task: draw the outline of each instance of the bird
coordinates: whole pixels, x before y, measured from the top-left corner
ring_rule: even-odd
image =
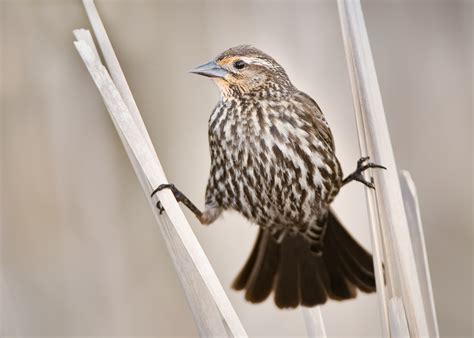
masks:
[[[211,224],[227,210],[234,210],[259,227],[257,238],[249,257],[232,284],[233,289],[245,291],[245,299],[252,303],[264,302],[273,291],[274,302],[278,308],[312,307],[326,303],[327,299],[344,300],[356,297],[357,289],[368,294],[376,290],[372,256],[354,239],[335,214],[331,204],[343,185],[356,180],[374,189],[374,183],[365,179],[363,172],[370,168],[387,168],[368,161],[369,157],[362,157],[357,163],[356,171],[344,178],[336,153],[333,136],[325,117],[316,101],[293,85],[283,67],[267,54],[250,45],[240,45],[226,50],[210,61],[192,70],[196,74],[211,78],[219,89],[220,99],[209,117],[208,132],[211,162],[210,173],[205,194],[205,210],[201,211],[173,183],[162,184],[153,191],[152,196],[163,189],[170,189],[176,198],[191,210],[202,224]],[[158,201],[157,205],[161,214],[164,210]]]

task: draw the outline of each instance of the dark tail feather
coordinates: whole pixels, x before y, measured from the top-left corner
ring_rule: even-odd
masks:
[[[300,288],[301,292],[301,304],[309,307],[318,304],[324,304],[328,297],[326,290],[330,287],[330,281],[328,272],[324,265],[324,261],[320,258],[315,258],[313,253],[309,254],[303,254],[299,263]],[[304,243],[301,244],[302,250],[306,250],[305,241],[302,237],[297,238]]]
[[[246,289],[246,293],[245,298],[249,301],[254,303],[261,302],[266,299],[271,292],[273,287],[273,281],[279,265],[280,255],[279,246],[267,232],[260,230],[255,244],[249,259],[240,273],[233,283],[233,288],[237,290]]]
[[[245,288],[249,279],[257,259],[258,253],[261,246],[261,242],[264,232],[260,230],[250,256],[249,257],[246,263],[239,274],[235,279],[231,287],[239,291]]]
[[[336,260],[339,264],[344,276],[354,285],[362,291],[369,293],[375,291],[375,278],[372,255],[368,253],[365,249],[360,246],[341,224],[332,211],[330,212],[328,218],[328,225],[326,237],[329,241],[334,242],[330,246],[331,250],[335,249],[334,252],[337,256]],[[332,257],[332,253],[327,255],[328,258]]]
[[[280,250],[281,254],[279,267],[277,273],[275,284],[275,294],[274,298],[276,305],[280,308],[297,307],[300,302],[299,267],[299,259],[301,256],[299,242],[287,236],[282,242]]]
[[[325,237],[323,255],[324,265],[328,272],[329,276],[330,284],[327,290],[329,298],[337,300],[341,300],[350,299],[356,297],[356,288],[349,282],[343,267],[343,262],[338,254],[338,250],[335,246],[337,245],[329,234],[329,228]]]
[[[343,300],[355,297],[357,288],[364,292],[375,292],[375,283],[372,256],[356,242],[353,238],[344,228],[331,210],[328,217],[322,257],[318,257],[310,250],[309,243],[301,236],[287,235],[279,245],[268,232],[261,229],[251,254],[242,270],[233,283],[233,288],[237,290],[246,290],[245,298],[254,303],[261,302],[267,298],[271,291],[275,290],[275,304],[281,308],[296,307],[300,304],[306,306],[313,306],[326,303],[327,298]]]

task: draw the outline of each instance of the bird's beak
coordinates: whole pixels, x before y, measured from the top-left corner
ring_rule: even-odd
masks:
[[[207,63],[190,70],[190,74],[191,73],[202,75],[208,77],[220,78],[224,78],[225,76],[228,72],[214,61],[211,61]]]

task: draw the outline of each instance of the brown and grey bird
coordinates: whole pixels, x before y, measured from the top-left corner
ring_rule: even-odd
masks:
[[[220,90],[221,96],[209,119],[209,141],[211,157],[211,169],[205,197],[205,211],[201,212],[191,201],[172,184],[161,185],[154,192],[167,188],[196,215],[202,224],[211,224],[226,210],[235,210],[260,227],[257,239],[249,258],[232,285],[234,289],[245,290],[245,299],[255,303],[265,300],[273,290],[276,305],[281,308],[324,304],[328,299],[343,300],[355,297],[357,289],[367,293],[375,291],[374,269],[371,255],[355,241],[331,210],[330,205],[343,185],[353,180],[360,181],[373,189],[373,184],[365,180],[362,173],[366,169],[384,167],[367,162],[368,158],[359,159],[356,171],[344,179],[335,151],[333,136],[321,109],[313,99],[293,86],[284,70],[272,57],[253,47],[242,45],[227,50],[208,63],[196,68],[191,72],[212,78]]]

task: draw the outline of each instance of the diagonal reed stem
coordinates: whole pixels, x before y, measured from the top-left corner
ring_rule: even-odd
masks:
[[[165,241],[179,278],[185,292],[195,320],[200,336],[205,337],[214,336],[247,337],[246,333],[223,289],[202,248],[199,244],[190,226],[171,192],[166,190],[157,193],[158,197],[166,211],[166,215],[160,216],[154,205],[157,200],[148,199]],[[75,46],[87,67],[104,100],[106,106],[115,125],[146,195],[149,197],[153,188],[167,181],[124,76],[93,2],[89,0],[85,0],[84,3],[93,27],[103,55],[109,67],[110,75],[101,63],[89,33],[82,30],[75,31],[76,39]]]
[[[375,255],[375,265],[384,336],[390,336],[390,332],[403,332],[403,327],[393,328],[398,323],[388,318],[406,318],[410,335],[416,337],[429,335],[428,323],[423,300],[423,294],[415,261],[413,244],[411,238],[395,160],[384,110],[373,59],[361,6],[360,0],[338,0],[338,5],[352,90],[361,150],[363,154],[369,155],[374,162],[383,164],[389,169],[383,172],[377,171],[372,172],[377,188],[375,192],[368,192],[368,205],[371,222],[372,241]],[[389,316],[389,309],[401,312],[394,316]]]

